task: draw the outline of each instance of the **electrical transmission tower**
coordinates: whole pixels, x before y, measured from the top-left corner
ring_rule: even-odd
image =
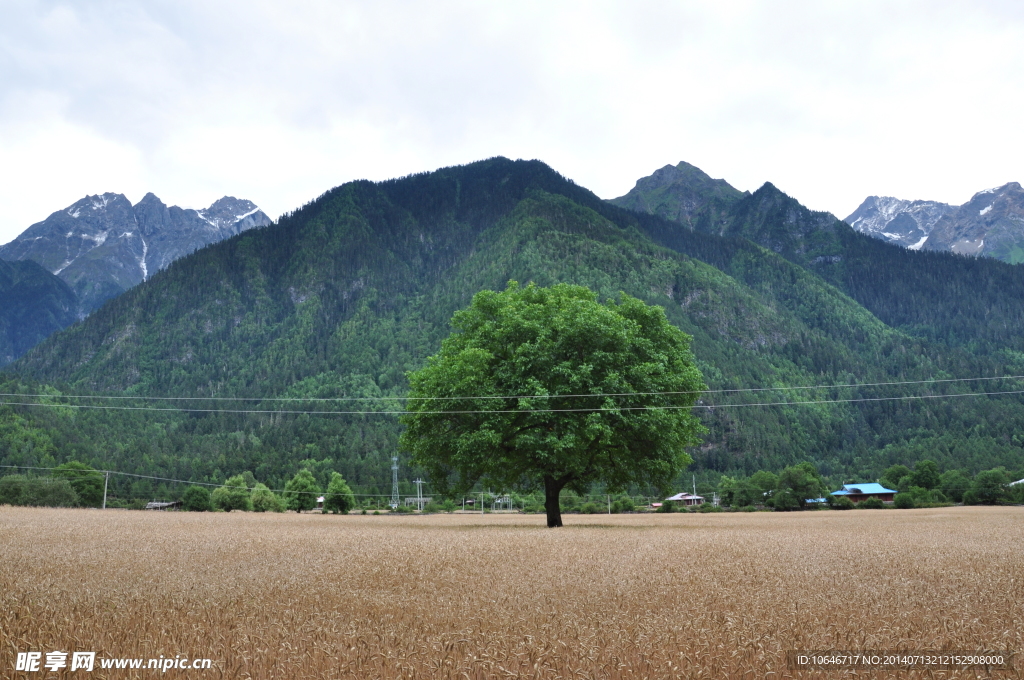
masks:
[[[399,504],[398,468],[398,457],[394,456],[392,459],[393,463],[391,468],[393,475],[392,493],[390,505],[393,508],[397,508]]]

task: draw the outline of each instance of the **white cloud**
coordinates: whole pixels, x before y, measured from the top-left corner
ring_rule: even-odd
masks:
[[[962,202],[980,188],[1020,179],[1024,141],[1016,115],[1024,103],[1024,11],[1013,3],[919,2],[612,2],[513,3],[101,1],[90,3],[14,0],[6,4],[0,37],[0,243],[87,193],[119,191],[135,200],[152,190],[167,202],[202,207],[224,193],[252,199],[273,215],[292,209],[336,185],[354,178],[382,179],[500,154],[541,159],[604,197],[618,196],[657,167],[684,159],[747,190],[769,180],[807,204],[845,217],[869,193]]]

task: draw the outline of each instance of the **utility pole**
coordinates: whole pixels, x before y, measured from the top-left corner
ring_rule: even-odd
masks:
[[[417,503],[419,511],[423,511],[424,501],[422,494],[422,489],[423,479],[417,479],[413,481],[417,487]]]
[[[109,479],[109,470],[105,474],[104,495],[102,509],[105,509],[106,505],[107,497],[107,491]]]
[[[393,462],[392,467],[393,479],[392,490],[391,505],[392,509],[396,509],[399,504],[398,466],[398,457],[394,456],[392,459]]]

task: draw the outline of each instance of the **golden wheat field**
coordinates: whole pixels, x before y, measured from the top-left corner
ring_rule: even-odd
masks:
[[[785,650],[841,649],[886,650],[1024,650],[1024,508],[946,508],[929,510],[730,514],[566,516],[567,527],[548,531],[543,517],[526,515],[354,516],[177,513],[1,508],[0,517],[0,677],[47,677],[47,672],[16,673],[16,652],[95,651],[98,657],[204,657],[214,660],[210,670],[60,670],[68,677],[337,678],[852,678],[856,671],[798,671],[787,669]],[[901,671],[900,677],[974,677],[983,671]],[[997,677],[1022,677],[1019,670],[996,672]]]

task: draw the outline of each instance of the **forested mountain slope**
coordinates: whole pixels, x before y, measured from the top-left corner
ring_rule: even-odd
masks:
[[[673,225],[664,220],[640,218],[641,229],[659,243],[727,269],[733,246],[695,236],[693,232],[740,237],[766,247],[833,284],[891,327],[931,341],[988,353],[1011,349],[1024,351],[1024,268],[997,261],[942,252],[913,251],[875,239],[857,231],[828,213],[811,211],[767,182],[757,192],[731,201],[725,211],[717,208],[691,215]],[[679,178],[688,184],[674,191],[688,191],[707,182],[688,175]],[[640,202],[634,194],[646,192],[642,179],[634,190],[615,203]]]
[[[700,413],[712,431],[695,455],[697,469],[750,471],[810,459],[826,473],[873,477],[914,447],[927,446],[941,463],[979,468],[1019,460],[1021,449],[1012,437],[1024,420],[1024,407],[1016,395],[921,402],[874,401],[762,407],[733,404],[984,391],[984,382],[741,393],[716,390],[1024,374],[1024,354],[1002,351],[974,352],[975,342],[935,342],[931,335],[892,328],[838,287],[818,276],[810,246],[784,246],[779,254],[738,235],[709,234],[610,205],[539,162],[496,159],[380,183],[355,182],[338,187],[270,226],[246,232],[181,259],[71,328],[43,343],[12,367],[20,377],[4,391],[32,389],[26,380],[61,385],[64,391],[188,397],[174,404],[208,409],[378,411],[401,410],[397,401],[302,401],[313,398],[399,397],[405,392],[405,371],[418,367],[448,333],[447,319],[479,290],[502,288],[509,279],[545,285],[561,281],[587,285],[604,298],[624,292],[664,307],[671,321],[693,336],[693,349],[711,390]],[[74,455],[128,468],[196,479],[216,479],[248,468],[272,484],[292,474],[300,464],[336,468],[362,490],[384,489],[398,430],[393,415],[90,412],[32,409],[16,413],[23,431],[44,429],[56,454],[28,444],[18,447],[17,463]],[[741,233],[785,234],[754,208],[743,213]],[[834,228],[801,236],[832,254],[840,230]],[[773,195],[760,192],[733,202],[772,206]],[[232,398],[224,402],[199,401],[199,397]],[[1021,305],[1006,301],[1007,317]]]
[[[43,339],[73,323],[77,317],[78,300],[71,289],[61,280],[33,261],[9,262],[0,259],[0,366],[9,364]]]

